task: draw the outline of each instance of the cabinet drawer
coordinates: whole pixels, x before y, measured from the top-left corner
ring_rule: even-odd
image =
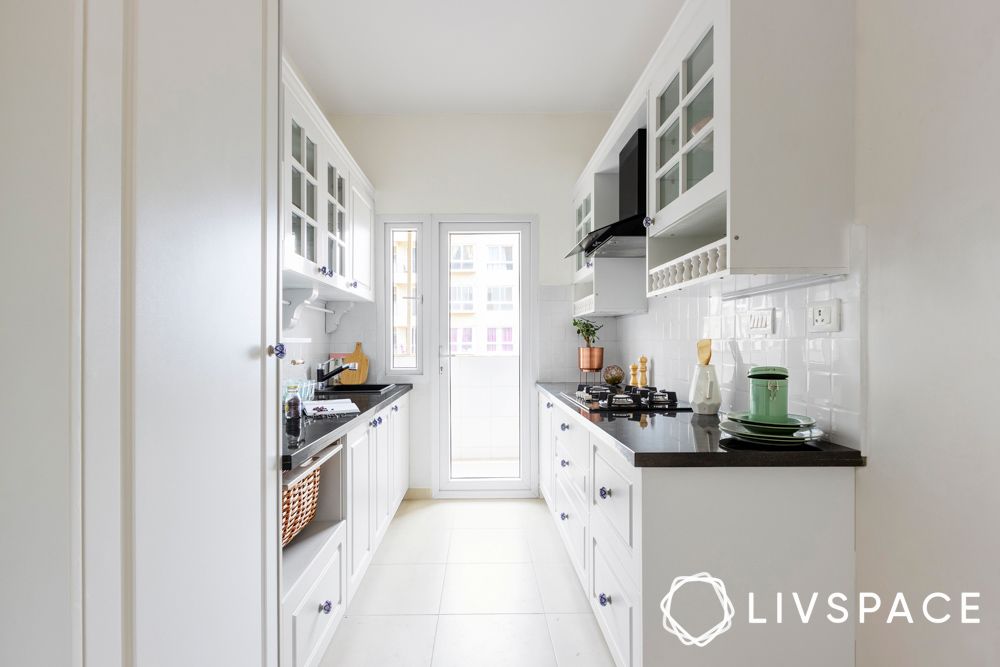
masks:
[[[636,526],[635,488],[631,481],[612,466],[605,458],[599,448],[595,448],[592,505],[606,519],[608,524],[629,550],[635,547],[634,541]]]
[[[562,535],[575,570],[583,585],[586,585],[586,554],[587,550],[586,519],[577,502],[572,499],[572,491],[568,490],[563,480],[557,476],[555,487],[555,515],[559,530]]]
[[[294,667],[312,667],[318,663],[340,619],[344,615],[345,601],[346,575],[342,541],[337,546],[329,563],[313,587],[303,598],[299,605],[292,613],[292,639],[294,650],[293,663]]]
[[[629,667],[633,664],[638,624],[637,612],[638,608],[638,596],[634,596],[624,583],[625,579],[615,567],[615,561],[606,556],[597,538],[592,536],[591,543],[592,585],[590,589],[591,605],[594,610],[612,655],[618,667]]]
[[[576,452],[575,448],[571,448],[570,443],[557,439],[556,446],[556,454],[553,464],[556,477],[561,478],[570,490],[576,494],[576,499],[584,504],[587,497],[587,474],[588,462],[585,448],[582,455]]]

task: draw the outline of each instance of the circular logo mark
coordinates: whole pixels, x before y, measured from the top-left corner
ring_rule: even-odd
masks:
[[[700,647],[704,647],[717,637],[731,628],[734,615],[734,607],[728,595],[723,581],[706,572],[693,575],[676,577],[673,581],[670,590],[661,601],[660,606],[663,616],[663,626],[666,631],[674,635],[686,646],[694,645]],[[704,583],[712,586],[720,603],[723,618],[714,626],[702,634],[696,637],[692,635],[671,616],[671,607],[674,594],[685,585],[691,583]]]

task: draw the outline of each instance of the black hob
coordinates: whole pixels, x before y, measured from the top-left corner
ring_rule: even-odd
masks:
[[[591,413],[666,412],[691,411],[690,404],[678,400],[676,392],[660,390],[654,387],[635,387],[631,386],[615,387],[604,385],[579,385],[578,391],[585,392],[591,398],[584,398],[579,395],[561,392],[562,396],[575,405]]]

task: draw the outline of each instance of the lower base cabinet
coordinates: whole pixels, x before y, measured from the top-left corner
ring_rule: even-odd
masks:
[[[283,556],[283,585],[281,630],[281,664],[291,667],[315,667],[319,664],[365,575],[373,557],[409,485],[409,423],[408,396],[403,396],[341,438],[342,451],[332,468],[324,467],[321,483],[320,508],[315,519],[285,549]]]
[[[851,667],[854,663],[854,628],[852,624],[789,624],[794,607],[785,609],[785,623],[774,623],[775,594],[817,590],[823,600],[831,591],[854,597],[854,469],[845,467],[744,468],[732,467],[635,467],[625,459],[609,436],[544,390],[540,390],[539,437],[551,437],[554,444],[551,492],[544,496],[617,667],[655,667],[661,665],[762,665],[788,667]],[[661,604],[676,578],[706,572],[723,580],[736,611],[732,629],[704,648],[688,646],[664,629]],[[698,619],[713,619],[723,613],[715,595],[695,596],[686,598],[681,612]],[[768,624],[748,624],[748,592],[772,605]],[[590,455],[580,455],[581,442]]]

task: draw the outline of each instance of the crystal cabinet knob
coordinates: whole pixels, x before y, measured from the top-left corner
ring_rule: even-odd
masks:
[[[549,402],[546,402],[546,407],[547,409],[551,409],[553,407],[553,403]]]
[[[568,467],[570,462],[564,459],[563,459],[561,460],[560,461],[560,466],[563,467]]]
[[[608,606],[611,602],[611,597],[604,593],[600,593],[598,597],[599,604],[603,607],[604,606]]]
[[[398,405],[394,405],[393,407],[392,405],[392,412],[397,412],[399,411],[399,407]]]
[[[643,224],[644,228],[648,228],[652,226],[655,222],[654,218],[646,216],[643,220]]]
[[[380,416],[376,418],[377,425],[381,425],[383,422],[383,418]]]
[[[607,488],[602,486],[599,490],[599,496],[603,499],[609,498],[612,494],[611,490]]]
[[[283,359],[286,355],[286,349],[284,344],[280,343],[268,346],[267,351],[268,356],[275,357],[279,359]]]
[[[569,515],[565,513],[560,513],[560,519],[564,521],[568,519],[569,517]]]
[[[373,428],[378,426],[378,422],[377,419],[373,419],[370,423],[370,426],[373,427]]]
[[[358,280],[357,282],[356,280],[349,283],[348,284],[349,287],[356,288],[358,287]]]
[[[318,611],[324,614],[330,614],[332,610],[332,601],[327,600],[320,604]]]
[[[560,426],[560,428],[562,431],[566,431],[570,428],[568,424],[564,423],[563,422]]]

